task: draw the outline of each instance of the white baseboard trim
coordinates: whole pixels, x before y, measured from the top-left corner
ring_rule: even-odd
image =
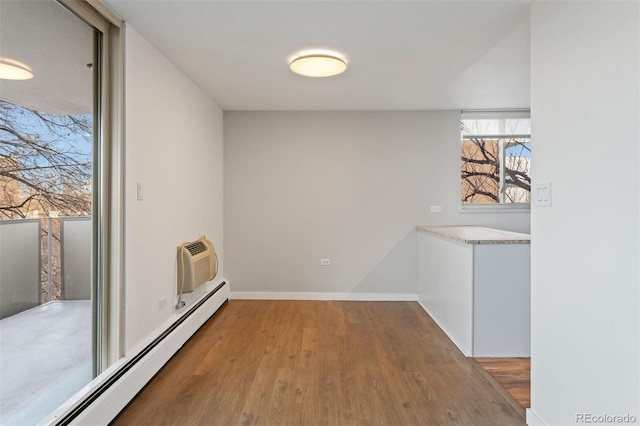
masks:
[[[57,417],[51,424],[56,425],[88,425],[109,424],[182,346],[229,298],[229,285],[226,281],[212,294],[203,295],[200,307],[197,302],[193,308],[180,318],[165,332],[139,353],[118,362],[120,368],[101,383],[94,385],[95,391],[85,397],[66,412]]]
[[[526,424],[529,426],[546,426],[546,423],[545,423],[533,412],[531,408],[527,408],[526,411]]]
[[[312,292],[231,292],[230,298],[238,300],[322,300],[345,301],[418,301],[418,294],[390,293],[346,293]]]

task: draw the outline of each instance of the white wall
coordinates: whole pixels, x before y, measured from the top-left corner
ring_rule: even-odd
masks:
[[[640,83],[639,50],[640,28],[639,3],[635,2],[534,2],[532,7],[531,82],[532,103],[533,175],[534,183],[552,182],[552,207],[533,207],[532,217],[532,406],[528,416],[528,424],[566,425],[580,423],[578,413],[618,415],[632,414],[640,421],[640,400],[639,233],[639,153]]]
[[[524,232],[529,232],[529,213],[459,213],[460,188],[459,111],[437,111],[433,112],[224,112],[225,171],[224,228],[225,235],[226,275],[233,283],[232,292],[338,293],[347,294],[417,294],[417,238],[413,226],[435,224],[477,224]],[[442,214],[433,214],[428,211],[431,204],[442,205]],[[331,258],[332,266],[320,267],[320,258]]]
[[[223,175],[222,110],[129,25],[126,30],[125,56],[126,64],[126,226],[125,351],[130,355],[153,338],[178,316],[173,309],[176,302],[176,246],[182,242],[197,239],[204,233],[215,245],[219,255],[221,268],[218,277],[223,277],[222,265],[223,231],[222,225]],[[136,182],[144,183],[144,201],[136,200]],[[205,290],[204,286],[186,298],[192,300]],[[159,310],[159,299],[167,297],[167,307]],[[208,284],[208,289],[213,286],[216,281]]]

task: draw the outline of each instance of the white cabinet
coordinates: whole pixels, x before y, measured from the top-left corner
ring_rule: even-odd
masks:
[[[483,357],[503,357],[530,356],[530,247],[528,235],[476,227],[419,227],[419,297],[419,301],[424,308],[466,356]]]

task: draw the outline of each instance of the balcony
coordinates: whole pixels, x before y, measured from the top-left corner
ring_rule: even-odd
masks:
[[[91,295],[91,217],[66,217],[11,220],[0,220],[0,424],[36,424],[63,403],[92,379],[91,334],[92,330]]]

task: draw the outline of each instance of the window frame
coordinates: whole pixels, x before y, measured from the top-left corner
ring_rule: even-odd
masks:
[[[530,119],[530,109],[519,109],[517,110],[467,110],[461,111],[460,149],[462,149],[462,142],[466,140],[469,141],[473,139],[493,140],[498,142],[498,160],[500,165],[499,172],[499,186],[498,191],[500,202],[491,204],[480,204],[464,203],[460,198],[460,208],[461,212],[530,212],[531,208],[531,203],[505,203],[505,194],[507,187],[505,184],[505,152],[507,148],[507,141],[514,139],[526,139],[531,145],[531,132],[527,133],[475,134],[465,134],[463,128],[463,120],[498,119]],[[461,175],[462,169],[461,163],[459,174],[460,184],[463,180]]]

